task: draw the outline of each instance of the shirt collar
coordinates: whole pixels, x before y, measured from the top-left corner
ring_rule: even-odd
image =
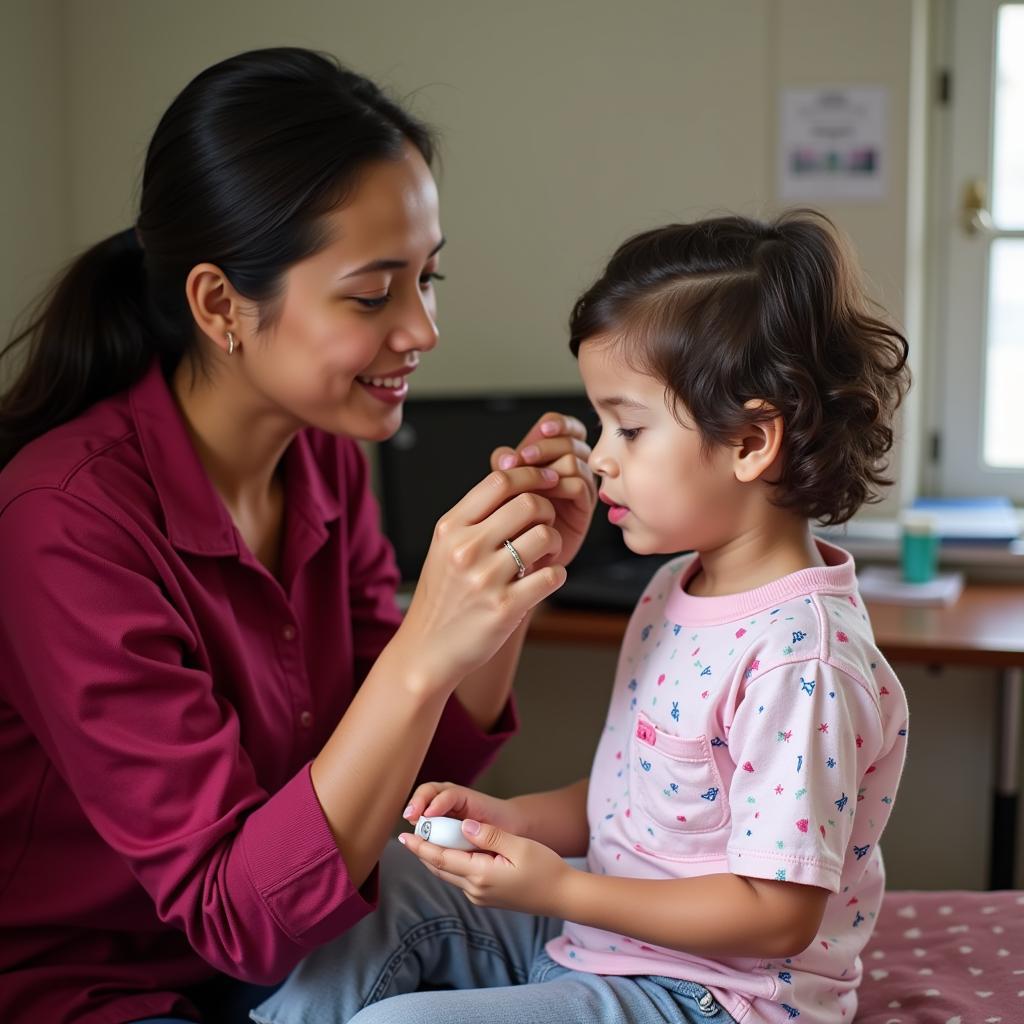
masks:
[[[340,498],[341,482],[337,479],[338,463],[334,438],[306,428],[294,438],[285,455],[285,473],[288,507],[299,511],[316,525],[325,524],[341,516],[342,504]],[[325,447],[330,450],[326,460],[334,472],[335,480],[334,485],[326,478],[317,454],[317,437],[321,451]]]
[[[690,595],[685,588],[700,569],[700,556],[690,556],[690,561],[679,563],[681,568],[666,605],[666,616],[674,623],[709,626],[735,622],[789,600],[819,592],[854,595],[856,588],[855,566],[852,556],[841,548],[815,537],[815,542],[825,564],[800,570],[757,588],[737,594],[707,597]]]
[[[162,372],[159,361],[154,361],[149,370],[130,390],[129,402],[140,445],[164,515],[168,538],[176,548],[196,554],[214,556],[239,555],[239,536],[225,505],[209,479],[189,436],[185,422]],[[336,492],[324,477],[306,431],[301,431],[290,444],[285,456],[288,508],[316,524],[326,523],[340,516],[341,504]]]

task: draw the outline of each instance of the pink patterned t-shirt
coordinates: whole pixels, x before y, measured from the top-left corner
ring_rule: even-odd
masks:
[[[571,922],[546,949],[558,963],[587,972],[624,975],[651,974],[684,979],[706,986],[740,1024],[775,1024],[800,1017],[802,1024],[853,1022],[862,967],[859,955],[870,936],[884,891],[884,867],[877,842],[891,811],[904,761],[908,716],[904,690],[877,648],[857,588],[852,558],[842,549],[818,542],[826,566],[802,570],[753,591],[725,597],[695,598],[683,589],[700,567],[695,555],[672,560],[656,573],[631,617],[621,651],[607,721],[593,763],[588,796],[589,870],[596,874],[670,879],[728,872],[822,887],[831,893],[818,934],[802,954],[781,961],[746,958],[706,959]]]

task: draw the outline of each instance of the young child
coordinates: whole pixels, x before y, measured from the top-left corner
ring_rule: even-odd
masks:
[[[853,1022],[864,949],[885,890],[879,840],[895,799],[906,748],[907,708],[902,687],[874,643],[849,554],[812,536],[811,522],[842,523],[878,494],[895,411],[908,385],[905,338],[870,310],[853,260],[826,217],[801,210],[766,224],[733,216],[650,231],[626,241],[572,311],[571,346],[603,430],[590,460],[612,521],[635,553],[693,551],[669,561],[651,580],[628,624],[606,723],[589,778],[559,790],[502,800],[440,782],[416,790],[405,816],[455,816],[480,852],[461,852],[403,835],[404,844],[447,888],[385,856],[380,910],[293,975],[284,1001],[296,1006],[296,987],[310,986],[318,1013],[300,1018],[259,1010],[257,1020],[349,1020],[371,1022],[578,1021]],[[585,870],[564,859],[586,853]]]

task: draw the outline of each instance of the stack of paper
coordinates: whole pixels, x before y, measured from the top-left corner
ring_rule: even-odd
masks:
[[[920,583],[908,583],[903,580],[899,568],[871,567],[857,571],[860,594],[868,602],[914,605],[948,606],[954,604],[963,590],[964,580],[963,574],[958,572],[941,573],[928,582]]]
[[[927,513],[934,520],[936,532],[944,542],[976,542],[1005,543],[1016,539],[1020,534],[1020,520],[1010,500],[1002,497],[964,498],[919,498],[910,506],[913,510]]]

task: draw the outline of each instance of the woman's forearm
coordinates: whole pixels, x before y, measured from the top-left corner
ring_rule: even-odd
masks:
[[[511,634],[506,642],[487,663],[465,677],[455,690],[456,697],[482,732],[489,732],[498,720],[509,699],[531,617],[531,612]]]
[[[448,698],[447,689],[421,686],[411,675],[409,661],[391,645],[378,658],[327,743],[312,763],[312,784],[354,885],[361,885],[369,875],[391,835],[427,752]]]
[[[554,914],[575,922],[675,950],[708,957],[732,956],[774,959],[797,955],[813,940],[821,921],[828,893],[824,889],[792,883],[753,879],[727,873],[676,879],[637,879],[572,871],[567,885],[561,888]]]
[[[369,874],[391,834],[412,789],[443,712],[450,691],[446,687],[425,686],[410,677],[410,664],[401,644],[394,643],[384,650],[361,686],[338,726],[312,766],[313,785],[353,882],[360,885]],[[507,704],[528,624],[528,616],[488,663],[468,675],[453,691],[482,732],[490,731]]]
[[[523,795],[509,800],[525,823],[524,835],[548,847],[564,857],[574,857],[586,855],[589,837],[586,807],[589,779],[584,778],[576,782],[556,790]]]

